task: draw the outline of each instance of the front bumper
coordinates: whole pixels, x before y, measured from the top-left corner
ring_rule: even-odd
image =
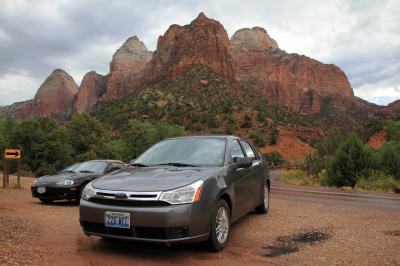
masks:
[[[59,200],[63,200],[65,199],[70,200],[74,199],[79,200],[80,196],[80,187],[60,187],[45,185],[38,185],[36,186],[32,186],[31,189],[32,197],[44,199]],[[39,188],[37,187],[45,187],[47,192],[43,193],[38,193],[37,189]]]
[[[209,202],[201,201],[191,204],[160,206],[117,206],[113,205],[81,200],[80,205],[80,223],[85,234],[115,238],[141,241],[165,243],[190,242],[196,242],[206,240],[208,236],[211,216]],[[105,211],[113,211],[130,213],[130,229],[124,229],[109,227],[105,226]]]

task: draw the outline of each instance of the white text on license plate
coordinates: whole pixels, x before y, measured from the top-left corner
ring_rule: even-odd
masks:
[[[106,211],[105,214],[105,226],[111,227],[124,228],[129,229],[130,227],[130,213],[129,213]]]

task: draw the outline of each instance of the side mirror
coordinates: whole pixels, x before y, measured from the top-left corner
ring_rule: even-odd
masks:
[[[132,165],[136,160],[137,159],[133,159],[129,161],[129,165]]]
[[[247,157],[246,158],[240,157],[234,157],[233,160],[237,167],[238,168],[249,168],[252,164],[253,158]]]

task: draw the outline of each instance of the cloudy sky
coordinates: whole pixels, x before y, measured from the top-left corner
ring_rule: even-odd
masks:
[[[108,73],[108,65],[113,53],[130,36],[137,35],[150,50],[155,50],[158,36],[163,34],[171,24],[188,24],[203,10],[207,16],[222,22],[230,36],[238,29],[246,27],[260,26],[265,28],[278,43],[280,47],[288,52],[303,54],[324,62],[336,64],[345,71],[357,96],[379,104],[385,104],[400,98],[400,2],[396,0],[365,1],[361,0],[293,1],[232,1],[226,0],[210,1],[136,1],[82,0],[78,1],[36,0],[1,0],[0,8],[0,106],[33,98],[37,89],[46,77],[56,68],[62,68],[72,75],[78,84],[86,72],[93,70],[103,74]]]

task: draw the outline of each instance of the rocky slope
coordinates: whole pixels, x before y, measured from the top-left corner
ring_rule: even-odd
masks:
[[[231,52],[234,62],[235,68],[236,80],[245,85],[263,93],[273,101],[290,107],[296,110],[310,114],[319,113],[321,110],[321,106],[324,96],[333,95],[350,99],[354,98],[352,89],[345,74],[336,66],[322,63],[307,57],[294,54],[289,54],[284,51],[279,49],[275,40],[271,39],[267,32],[261,28],[257,27],[252,29],[243,29],[236,32],[231,38],[232,46]]]
[[[139,40],[137,36],[134,36],[127,39],[123,45],[116,51],[110,64],[110,73],[108,78],[106,92],[102,100],[107,101],[125,96],[141,84],[141,80],[145,69],[152,56],[152,53],[148,51],[145,45]]]

